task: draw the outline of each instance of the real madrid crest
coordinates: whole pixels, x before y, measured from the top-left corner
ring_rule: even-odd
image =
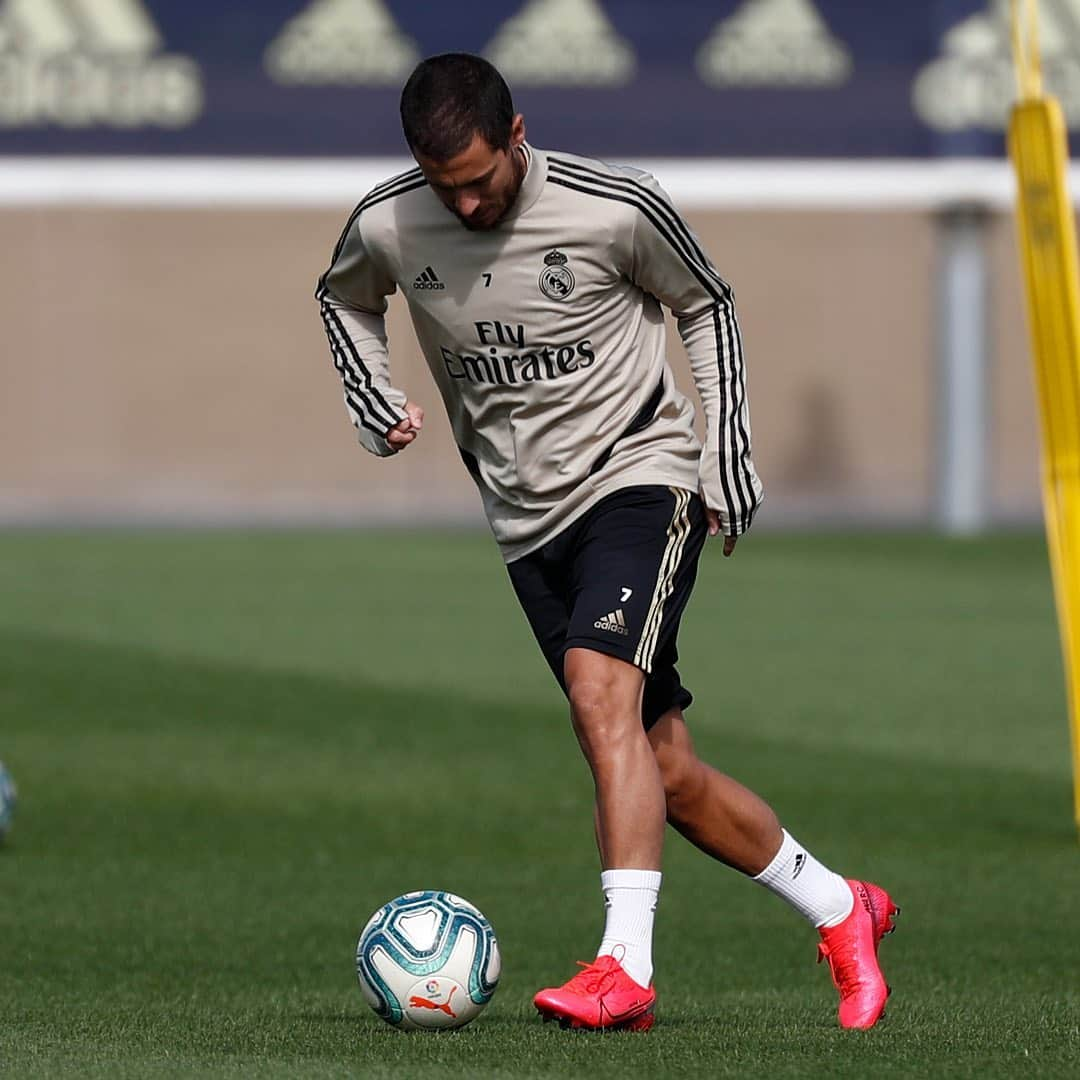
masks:
[[[567,256],[555,248],[544,257],[545,266],[539,277],[539,287],[544,294],[553,300],[563,300],[569,297],[575,286],[575,278],[573,273],[567,265]]]

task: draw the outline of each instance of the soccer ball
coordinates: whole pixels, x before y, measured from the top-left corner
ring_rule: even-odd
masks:
[[[17,792],[13,779],[4,765],[0,761],[0,842],[4,838],[11,826],[17,801]]]
[[[461,1027],[476,1018],[494,994],[502,966],[497,942],[490,923],[476,907],[455,894],[438,891],[409,892],[388,902],[371,916],[360,936],[355,959],[362,995],[379,1017],[402,1029],[444,1030]]]

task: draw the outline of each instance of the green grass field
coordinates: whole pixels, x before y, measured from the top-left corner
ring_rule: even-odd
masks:
[[[729,562],[710,547],[682,633],[683,676],[699,697],[689,716],[703,754],[769,797],[795,835],[835,868],[884,882],[904,907],[899,933],[882,944],[883,967],[895,990],[886,1020],[870,1033],[840,1033],[826,968],[814,966],[815,933],[775,898],[671,836],[657,932],[659,1023],[649,1036],[575,1034],[539,1024],[529,1002],[536,987],[563,979],[596,946],[602,915],[590,814],[591,786],[559,697],[519,614],[491,540],[471,533],[100,532],[0,534],[0,755],[20,782],[20,816],[0,859],[0,1072],[7,1076],[715,1077],[1076,1076],[1080,1070],[1080,852],[1074,827],[1061,671],[1043,542],[1030,535],[959,544],[918,536],[749,536]],[[352,968],[356,934],[372,910],[394,894],[425,886],[459,891],[485,910],[500,937],[505,973],[492,1005],[474,1025],[451,1035],[406,1035],[388,1028],[363,1005]]]

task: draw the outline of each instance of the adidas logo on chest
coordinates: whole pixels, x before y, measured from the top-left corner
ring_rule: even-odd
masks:
[[[413,281],[412,286],[413,290],[444,290],[446,286],[439,278],[433,268],[429,264],[421,273],[417,275]]]

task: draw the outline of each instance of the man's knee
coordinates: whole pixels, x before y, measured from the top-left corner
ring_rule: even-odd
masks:
[[[640,670],[624,661],[589,649],[574,648],[567,651],[564,663],[564,675],[574,723],[579,735],[592,741],[603,741],[636,728],[640,731],[643,676]]]

